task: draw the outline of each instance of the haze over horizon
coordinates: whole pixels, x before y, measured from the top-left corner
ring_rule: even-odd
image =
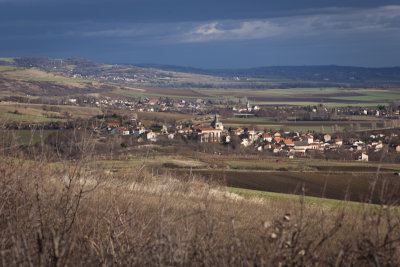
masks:
[[[247,68],[263,66],[339,65],[346,66],[379,67],[399,66],[400,56],[398,49],[400,42],[400,6],[397,1],[345,0],[316,1],[312,0],[297,1],[293,0],[271,1],[254,0],[250,1],[231,1],[223,0],[216,2],[209,0],[198,2],[179,0],[136,0],[132,1],[122,0],[111,1],[103,0],[94,1],[62,0],[55,1],[45,0],[0,0],[0,56],[21,57],[26,56],[59,58],[76,57],[83,57],[100,62],[140,64],[144,63],[172,65],[211,69],[230,68]]]

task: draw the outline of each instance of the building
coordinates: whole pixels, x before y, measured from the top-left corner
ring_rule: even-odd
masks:
[[[117,130],[118,128],[118,133],[122,135],[130,135],[130,131],[127,129],[123,127],[118,127]]]
[[[331,135],[327,134],[325,134],[324,137],[324,141],[327,142],[331,141]]]
[[[200,140],[200,142],[220,142],[222,138],[222,130],[218,129],[210,128],[198,128],[196,131],[196,133]]]
[[[215,129],[223,130],[223,126],[222,122],[219,121],[218,116],[219,115],[215,114],[213,122],[211,123],[211,127],[213,127]]]
[[[368,160],[368,155],[365,153],[361,153],[361,156],[359,156],[358,160],[361,161],[367,162]]]
[[[219,120],[217,115],[216,113],[214,119],[211,124],[211,128],[207,127],[195,127],[195,131],[194,134],[199,141],[202,142],[221,142],[222,140],[223,124]]]

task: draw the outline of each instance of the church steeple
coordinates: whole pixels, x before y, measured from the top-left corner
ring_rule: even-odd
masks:
[[[223,126],[221,122],[220,122],[217,114],[215,114],[213,122],[212,121],[211,126],[215,129],[223,130]]]
[[[213,123],[218,123],[219,122],[217,114],[215,113],[214,119]]]

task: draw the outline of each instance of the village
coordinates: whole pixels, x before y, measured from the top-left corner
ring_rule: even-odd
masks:
[[[64,105],[93,106],[101,108],[107,108],[124,109],[137,112],[172,112],[176,111],[180,112],[203,113],[213,109],[216,105],[223,106],[234,114],[244,116],[262,115],[266,112],[272,112],[279,113],[279,116],[289,120],[296,119],[300,120],[304,119],[311,120],[322,116],[326,119],[333,119],[337,116],[345,115],[346,116],[362,116],[385,117],[400,115],[400,103],[393,102],[390,106],[382,105],[374,107],[361,107],[353,106],[333,107],[325,106],[321,104],[313,106],[281,106],[272,104],[263,106],[255,104],[251,104],[247,97],[235,99],[222,98],[218,99],[186,98],[172,98],[166,97],[150,98],[146,97],[126,98],[103,97],[99,98],[82,96],[82,97],[64,99],[62,103]]]
[[[390,139],[399,137],[397,133],[386,134],[388,133],[378,132],[362,138],[348,137],[346,139],[340,138],[338,134],[333,135],[322,133],[310,133],[287,131],[274,131],[258,130],[252,127],[224,128],[223,123],[219,120],[219,115],[215,114],[213,120],[210,125],[200,124],[191,124],[188,122],[180,122],[160,124],[155,124],[147,128],[142,124],[140,120],[132,119],[129,125],[121,125],[117,122],[107,122],[103,128],[93,127],[92,130],[99,135],[122,136],[134,136],[139,143],[144,142],[155,142],[180,138],[193,142],[206,143],[218,143],[222,145],[228,145],[231,143],[236,143],[247,149],[260,152],[267,151],[278,156],[284,156],[290,158],[306,156],[313,153],[323,154],[328,152],[337,151],[352,153],[354,160],[365,161],[369,161],[369,154],[379,152],[384,150],[391,152],[400,152],[400,146],[390,143]]]
[[[247,97],[237,101],[222,99],[176,98],[160,97],[156,98],[142,97],[133,98],[81,96],[73,98],[64,98],[61,103],[46,103],[70,106],[87,107],[95,107],[101,109],[104,115],[97,116],[100,122],[96,122],[90,128],[97,136],[124,137],[134,138],[137,143],[148,142],[152,143],[177,140],[183,139],[188,142],[207,144],[211,143],[244,148],[248,152],[269,153],[276,156],[292,158],[319,155],[328,158],[340,153],[347,153],[346,160],[354,160],[367,161],[376,160],[376,156],[371,159],[371,155],[384,151],[395,154],[400,151],[399,132],[395,129],[400,126],[399,106],[394,104],[385,106],[365,107],[331,107],[322,105],[312,106],[284,106],[251,104]],[[324,127],[311,131],[291,130],[286,127],[277,128],[259,127],[247,122],[251,119],[293,123],[306,122],[315,122],[315,125],[321,125],[326,122],[331,122],[329,132],[324,131]],[[44,124],[43,129],[69,129],[68,122],[74,117],[69,115],[67,120]],[[171,118],[184,113],[187,119],[166,120],[162,118],[164,114],[171,114]],[[147,113],[155,113],[152,118],[144,123],[140,118]],[[5,101],[24,103],[24,98],[10,98]],[[240,119],[233,125],[224,126],[222,120],[230,122],[236,118]],[[22,129],[29,129],[30,125],[10,125]],[[348,128],[341,128],[336,125],[348,121]],[[125,118],[114,117],[109,114],[124,114]],[[51,106],[47,107],[43,103],[43,110],[51,110]],[[359,130],[363,127],[370,130]]]

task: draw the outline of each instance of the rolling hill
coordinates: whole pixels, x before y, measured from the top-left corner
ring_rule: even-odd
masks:
[[[353,88],[360,87],[377,88],[398,87],[400,83],[400,67],[372,68],[345,66],[285,66],[263,67],[244,69],[217,69],[211,70],[167,65],[145,64],[134,65],[130,64],[105,64],[92,61],[88,59],[80,58],[56,59],[23,57],[25,58],[0,58],[0,67],[5,68],[14,68],[37,69],[48,72],[68,75],[68,77],[94,81],[116,82],[133,85],[140,85],[153,87],[196,88],[252,88],[259,89],[282,88],[311,87],[335,87]]]

